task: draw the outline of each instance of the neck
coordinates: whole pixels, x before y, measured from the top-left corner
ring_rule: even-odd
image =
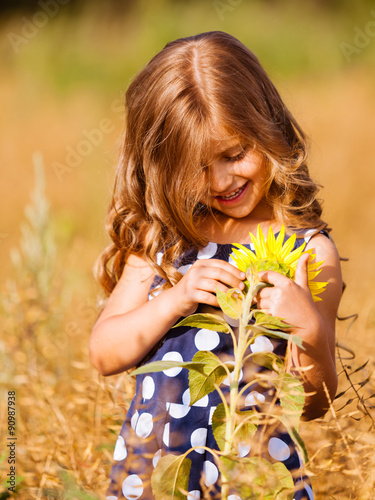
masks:
[[[272,217],[272,212],[255,215],[253,212],[246,217],[238,219],[230,217],[220,212],[216,212],[207,217],[203,222],[200,229],[203,235],[210,241],[223,244],[226,243],[250,243],[249,231],[255,235],[259,224],[265,235],[271,225],[275,233],[281,229],[281,224]]]

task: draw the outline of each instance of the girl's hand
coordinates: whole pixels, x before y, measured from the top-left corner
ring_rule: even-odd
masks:
[[[307,263],[309,259],[309,254],[303,254],[298,261],[296,272],[295,281],[279,273],[272,271],[264,271],[259,273],[259,279],[275,286],[267,287],[261,290],[257,295],[257,299],[258,308],[274,316],[278,316],[293,326],[299,329],[303,328],[308,330],[315,329],[319,324],[319,314],[312,297],[308,284],[308,278]]]
[[[295,281],[275,272],[267,271],[259,273],[259,278],[275,286],[262,289],[258,295],[258,307],[273,315],[281,317],[287,322],[295,327],[292,332],[302,338],[304,350],[292,343],[291,350],[291,358],[288,363],[287,369],[300,374],[303,380],[306,396],[303,418],[307,420],[323,416],[329,407],[326,393],[327,388],[332,401],[337,389],[337,375],[335,365],[335,322],[342,291],[342,281],[339,256],[333,243],[325,235],[316,235],[306,246],[314,250],[316,261],[324,261],[319,277],[319,281],[327,282],[327,287],[322,296],[322,301],[314,302],[308,286],[308,274],[307,270],[308,254],[303,254],[300,258],[297,265]]]
[[[182,316],[187,316],[195,312],[200,303],[209,305],[219,307],[215,294],[217,289],[225,293],[230,288],[235,288],[244,289],[244,285],[243,281],[246,277],[245,273],[241,271],[231,264],[225,261],[217,259],[202,259],[196,261],[182,278],[173,288],[175,295],[175,301],[176,307]]]

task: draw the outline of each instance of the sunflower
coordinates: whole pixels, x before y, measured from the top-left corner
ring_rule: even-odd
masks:
[[[258,225],[256,238],[252,233],[249,233],[255,248],[255,253],[243,245],[235,243],[233,245],[238,249],[233,249],[231,256],[239,269],[245,272],[250,268],[254,267],[258,271],[270,270],[278,272],[294,280],[298,259],[303,254],[306,242],[292,252],[296,239],[295,233],[284,243],[285,233],[285,229],[283,225],[278,236],[276,239],[271,226],[269,229],[266,241],[259,225]],[[314,302],[323,300],[318,295],[322,293],[326,288],[327,283],[312,281],[321,271],[319,268],[324,261],[317,262],[313,262],[316,256],[311,249],[304,252],[311,254],[308,263],[308,283]]]

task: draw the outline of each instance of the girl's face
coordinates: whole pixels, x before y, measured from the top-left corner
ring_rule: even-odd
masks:
[[[264,185],[266,177],[266,171],[264,157],[258,152],[249,146],[242,146],[238,140],[221,141],[216,160],[209,166],[209,174],[210,192],[209,203],[211,207],[232,218],[243,218],[247,216],[257,208],[257,211],[266,207],[264,200]]]

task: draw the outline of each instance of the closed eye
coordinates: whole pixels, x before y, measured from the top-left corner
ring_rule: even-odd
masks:
[[[229,162],[234,162],[239,161],[245,157],[246,153],[246,149],[243,149],[238,155],[234,156],[225,156],[224,159]]]

